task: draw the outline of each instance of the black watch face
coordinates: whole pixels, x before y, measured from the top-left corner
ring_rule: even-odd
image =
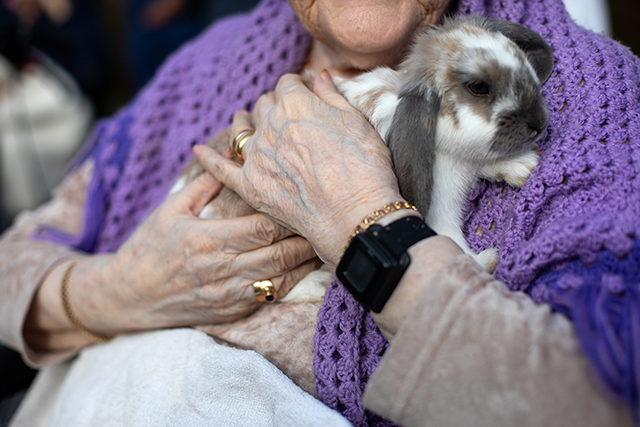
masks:
[[[354,297],[359,302],[367,309],[376,312],[380,312],[409,264],[411,259],[405,252],[397,259],[371,235],[362,234],[356,236],[345,253],[336,271],[338,278]]]
[[[360,293],[364,293],[374,280],[379,266],[374,262],[375,258],[373,258],[363,250],[353,252],[350,262],[347,267],[343,272],[343,274],[349,283]]]
[[[337,275],[340,280],[354,296],[357,300],[365,305],[369,305],[370,300],[375,299],[380,288],[384,287],[389,276],[398,266],[398,262],[389,251],[370,235],[366,234],[360,234],[355,237],[345,253],[337,269]]]
[[[336,272],[337,277],[349,292],[367,309],[376,312],[380,312],[400,280],[412,260],[405,250],[415,242],[436,234],[418,217],[408,217],[397,221],[384,228],[375,225],[365,232],[355,235],[337,267]]]

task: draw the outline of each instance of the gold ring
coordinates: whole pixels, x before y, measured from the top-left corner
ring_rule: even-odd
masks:
[[[255,295],[258,301],[263,302],[273,303],[277,298],[277,293],[275,288],[273,284],[270,280],[264,280],[262,281],[257,281],[253,283],[253,287]]]
[[[244,145],[249,138],[254,135],[255,131],[251,129],[245,129],[238,134],[232,141],[231,147],[238,157],[241,162],[244,163],[244,161],[241,153]]]

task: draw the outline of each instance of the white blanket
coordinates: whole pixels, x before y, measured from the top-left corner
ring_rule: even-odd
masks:
[[[11,427],[26,425],[71,426],[315,426],[349,426],[348,421],[302,390],[272,364],[255,352],[228,348],[215,343],[207,334],[191,329],[175,329],[120,336],[109,343],[85,349],[78,358],[69,363],[49,368],[41,372],[14,419]]]

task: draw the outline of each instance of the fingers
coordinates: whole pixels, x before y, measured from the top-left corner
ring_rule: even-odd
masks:
[[[301,264],[295,268],[279,276],[267,279],[271,281],[276,291],[277,299],[283,299],[291,290],[295,286],[310,273],[318,269],[322,266],[322,262],[317,257]],[[251,283],[249,295],[251,299],[256,299],[255,292]]]
[[[321,267],[322,263],[317,257],[302,264],[296,268],[281,276],[272,280],[277,291],[278,300],[279,299],[283,298],[288,294],[290,290],[310,273],[315,270]]]
[[[277,277],[286,273],[296,268],[303,263],[316,258],[315,252],[307,240],[299,236],[295,236],[279,241],[272,245],[247,252],[238,256],[237,262],[240,271],[256,271],[263,277]],[[240,267],[242,264],[245,268]]]
[[[275,93],[270,91],[269,93],[262,95],[258,100],[254,109],[252,113],[253,120],[257,128],[267,118],[269,113],[275,104],[276,100]]]
[[[279,80],[276,86],[274,93],[275,97],[274,98],[276,103],[284,96],[292,92],[300,91],[303,93],[311,93],[307,86],[303,82],[301,77],[297,74],[284,74]]]
[[[231,127],[231,146],[233,146],[233,139],[242,132],[248,129],[253,130],[257,128],[256,133],[261,134],[261,124],[267,119],[268,115],[275,103],[275,96],[273,92],[269,92],[269,93],[262,95],[258,100],[252,114],[250,114],[246,111],[239,111],[234,114],[234,118]],[[245,161],[247,157],[245,148],[251,144],[253,137],[249,137],[244,144],[242,151],[242,157]]]
[[[313,91],[318,97],[328,104],[338,108],[352,110],[353,108],[346,99],[337,90],[329,73],[325,69],[319,74],[317,75],[314,81]]]
[[[202,279],[203,283],[214,282],[224,276],[231,278],[236,277],[241,283],[250,284],[259,280],[267,280],[285,275],[311,260],[316,259],[316,255],[310,244],[303,238],[299,236],[293,236],[270,245],[229,256],[219,253],[216,260],[206,262],[206,259],[202,259]],[[226,269],[222,272],[217,266],[223,258],[229,260],[225,262]]]
[[[318,258],[303,263],[289,272],[279,276],[261,280],[269,280],[275,289],[276,293],[276,302],[286,296],[291,290],[295,286],[310,273],[321,267],[322,263]],[[253,282],[243,286],[243,298],[249,301],[262,304],[263,302],[257,300],[257,297],[253,288]]]
[[[194,154],[198,159],[204,169],[221,183],[228,187],[242,197],[241,184],[241,174],[242,168],[236,162],[224,157],[208,146],[202,145],[196,145],[193,149]]]
[[[243,131],[246,130],[254,130],[254,126],[252,122],[251,115],[247,111],[243,110],[238,110],[234,115],[232,123],[230,129],[230,143],[232,143],[233,139]]]
[[[219,236],[217,240],[221,241],[225,250],[232,253],[241,253],[267,247],[275,243],[293,235],[291,231],[273,221],[268,217],[262,214],[256,214],[248,216],[230,219],[217,219],[205,220],[210,227],[211,233],[213,235]]]
[[[203,173],[176,194],[174,200],[177,205],[179,210],[184,210],[189,212],[196,216],[198,216],[206,204],[221,191],[223,185],[211,175]]]
[[[268,278],[257,279],[252,282],[248,282],[243,286],[242,297],[245,300],[262,304],[263,302],[258,301],[253,288],[253,284],[257,281],[268,280],[272,283],[276,291],[276,301],[285,297],[290,291],[296,285],[310,273],[321,267],[322,263],[319,259],[316,258],[305,262],[293,269],[281,275]]]

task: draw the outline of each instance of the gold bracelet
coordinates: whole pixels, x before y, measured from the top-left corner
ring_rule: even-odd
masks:
[[[92,339],[102,343],[109,342],[114,336],[107,336],[107,337],[94,334],[82,325],[72,308],[69,295],[69,284],[71,275],[78,262],[74,261],[67,269],[62,280],[61,292],[64,309],[68,318],[76,329],[78,331],[84,335]]]
[[[419,212],[416,207],[406,202],[396,201],[396,202],[387,204],[366,216],[359,224],[352,235],[348,238],[347,247],[348,247],[355,236],[365,231],[385,216],[393,212],[405,209],[412,210]]]

